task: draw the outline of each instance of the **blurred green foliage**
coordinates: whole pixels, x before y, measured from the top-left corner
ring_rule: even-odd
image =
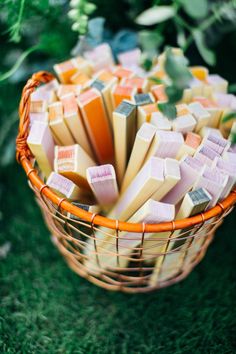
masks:
[[[105,18],[108,31],[116,31],[127,27],[138,32],[140,43],[147,53],[159,51],[166,45],[177,45],[186,51],[193,43],[203,59],[210,65],[214,65],[216,61],[215,53],[212,47],[227,33],[235,30],[236,0],[221,1],[203,0],[160,0],[146,1],[122,0],[118,2],[114,1],[110,3],[104,0],[96,0],[92,1],[84,0],[30,0],[2,0],[2,7],[0,19],[10,40],[15,43],[23,41],[27,47],[40,43],[40,47],[42,51],[57,57],[62,57],[67,54],[69,49],[76,36],[73,31],[78,32],[79,35],[85,34],[88,29],[88,20],[91,16]],[[214,39],[210,38],[213,31]],[[63,32],[63,39],[60,37]]]
[[[94,46],[104,41],[109,42],[115,55],[119,52],[134,48],[139,44],[145,51],[144,61],[147,66],[151,63],[151,57],[161,52],[167,46],[181,46],[192,65],[209,63],[212,67],[214,72],[218,72],[233,84],[236,80],[235,68],[236,50],[235,42],[236,38],[236,1],[206,0],[124,0],[117,1],[96,0],[1,0],[0,25],[1,58],[0,65],[0,108],[2,112],[0,119],[1,126],[0,145],[1,150],[6,152],[6,163],[14,159],[13,141],[16,130],[16,114],[20,90],[23,84],[32,73],[40,69],[51,70],[54,63],[79,53],[85,48]],[[167,89],[169,98],[174,102],[180,95],[182,90],[176,84],[178,75],[172,78],[171,87]],[[166,111],[173,115],[174,111],[165,106],[161,108]],[[11,96],[11,109],[4,101]],[[5,141],[12,141],[11,148],[6,147]]]
[[[165,91],[168,98],[168,102],[158,104],[158,107],[161,112],[170,119],[175,119],[177,115],[176,108],[176,104],[182,99],[183,95],[184,89],[187,88],[189,83],[193,77],[189,70],[187,66],[189,61],[183,56],[176,56],[168,46],[165,52],[166,57],[165,64],[165,71],[168,76],[168,82],[165,86]]]

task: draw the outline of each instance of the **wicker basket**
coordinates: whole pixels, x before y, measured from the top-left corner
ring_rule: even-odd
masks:
[[[52,235],[55,244],[71,268],[80,275],[93,283],[106,289],[131,293],[146,292],[173,284],[185,278],[204,256],[207,249],[214,236],[215,231],[220,225],[225,217],[232,209],[236,201],[236,190],[232,191],[228,197],[213,208],[196,216],[171,222],[156,224],[136,224],[123,222],[87,212],[73,205],[64,198],[60,198],[41,180],[32,164],[32,155],[26,143],[29,130],[29,116],[30,96],[36,87],[53,79],[53,75],[47,72],[38,72],[29,79],[23,90],[19,110],[20,121],[19,126],[19,131],[16,141],[16,158],[25,171],[49,229]],[[108,237],[106,242],[115,245],[115,250],[109,253],[109,257],[113,257],[113,267],[105,267],[101,265],[102,256],[107,256],[107,251],[101,245],[97,247],[97,233],[102,233]],[[135,234],[140,242],[137,248],[128,250],[127,255],[123,255],[119,246],[121,231],[128,231],[133,241]],[[94,245],[89,255],[83,252],[87,240]],[[170,244],[178,238],[179,246],[171,249]],[[89,257],[93,258],[94,269],[89,266]],[[171,258],[171,267],[168,269],[168,262]],[[77,218],[67,217],[69,213]],[[155,282],[151,281],[155,272]],[[125,258],[125,267],[121,264]],[[152,236],[148,237],[151,232]],[[177,234],[176,230],[180,230]]]

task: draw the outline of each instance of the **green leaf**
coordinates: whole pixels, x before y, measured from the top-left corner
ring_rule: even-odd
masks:
[[[232,144],[236,144],[236,133],[233,133],[230,137],[231,142]]]
[[[236,112],[231,112],[227,114],[222,118],[222,122],[225,123],[232,120],[232,119],[236,119]]]
[[[141,64],[143,69],[147,71],[150,71],[151,67],[152,69],[153,62],[151,58],[146,57],[142,62],[142,64]]]
[[[156,24],[166,21],[171,18],[174,17],[175,13],[175,9],[171,6],[154,6],[150,8],[141,13],[136,19],[136,23],[140,25],[150,26]]]
[[[228,92],[231,93],[236,93],[236,84],[231,84],[230,86],[229,84]]]
[[[26,0],[21,0],[19,1],[20,3],[19,10],[18,12],[17,19],[13,25],[9,28],[10,37],[10,41],[17,43],[21,40],[21,33],[20,33],[22,25],[23,14],[25,6]]]
[[[206,46],[204,34],[198,30],[194,30],[193,33],[194,40],[199,52],[202,57],[206,62],[208,64],[212,66],[214,66],[216,62],[216,60],[215,53]]]
[[[179,89],[173,85],[171,86],[167,86],[165,90],[166,94],[168,97],[168,103],[172,103],[173,104],[181,100],[183,95],[183,89]]]
[[[152,51],[156,49],[162,45],[164,41],[164,39],[162,35],[158,32],[156,31],[152,31],[144,30],[138,32],[138,38],[139,42],[142,47],[142,49],[146,52]]]
[[[194,19],[201,19],[207,16],[208,12],[208,1],[206,0],[181,0],[181,4],[182,4],[185,11],[188,15]]]
[[[188,69],[187,65],[188,63],[186,59],[183,55],[175,55],[170,47],[165,50],[165,55],[166,57],[164,65],[165,66],[165,70],[170,80],[170,84],[166,87],[165,91],[168,98],[168,102],[158,104],[159,109],[170,119],[176,119],[176,110],[175,103],[179,102],[183,95],[183,90],[187,87],[192,78],[192,75]]]
[[[88,21],[88,36],[98,41],[102,42],[104,33],[105,22],[105,18],[101,17],[96,17]]]
[[[181,48],[185,46],[186,42],[186,36],[184,31],[182,27],[180,26],[178,26],[177,29],[177,43]]]
[[[167,48],[166,52],[165,50],[166,55],[165,66],[165,70],[167,74],[172,81],[175,87],[179,89],[183,89],[187,87],[192,78],[192,75],[188,69],[186,63],[185,57],[178,56],[173,54],[171,48]]]
[[[177,115],[177,111],[175,105],[173,104],[167,103],[169,102],[165,102],[163,103],[158,103],[158,109],[168,118],[172,120],[174,120],[175,119]]]
[[[154,83],[158,85],[163,84],[163,80],[160,79],[156,77],[152,77],[148,78],[148,80],[153,82]]]
[[[4,73],[0,74],[0,82],[5,80],[9,78],[11,76],[18,70],[22,63],[26,58],[26,57],[34,51],[40,48],[38,47],[40,46],[34,46],[23,52],[16,62],[10,70]]]

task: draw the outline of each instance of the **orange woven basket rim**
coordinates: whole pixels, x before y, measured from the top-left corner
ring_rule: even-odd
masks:
[[[82,209],[74,205],[65,198],[61,198],[43,182],[38,175],[37,170],[33,166],[31,160],[33,156],[27,144],[27,139],[29,131],[29,126],[30,120],[29,116],[30,106],[30,94],[42,83],[46,83],[56,78],[53,75],[46,71],[41,71],[32,75],[32,76],[27,82],[23,89],[19,109],[19,128],[16,140],[16,159],[22,166],[25,171],[28,178],[32,184],[37,190],[60,208],[80,218],[85,221],[89,222],[93,225],[101,226],[115,230],[133,232],[138,233],[142,232],[149,233],[164,232],[177,230],[201,224],[208,220],[221,214],[226,210],[233,206],[236,202],[236,190],[233,190],[223,201],[218,202],[216,206],[206,211],[195,216],[175,221],[156,224],[132,223],[107,218],[97,214],[93,214]]]

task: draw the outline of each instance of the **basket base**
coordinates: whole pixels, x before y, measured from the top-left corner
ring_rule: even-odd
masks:
[[[121,282],[118,284],[108,284],[106,275],[101,274],[100,279],[88,273],[83,269],[83,265],[74,257],[60,241],[55,235],[51,236],[53,243],[57,248],[64,258],[69,267],[77,274],[95,285],[108,290],[121,292],[126,293],[143,293],[152,292],[156,290],[170,286],[179,282],[185,279],[191,272],[201,261],[204,257],[209,245],[213,241],[214,236],[215,228],[212,233],[208,235],[207,239],[197,256],[189,265],[189,266],[181,270],[178,275],[168,279],[157,282],[159,283],[155,286],[147,286],[141,281],[142,286],[138,286],[138,281],[137,286],[133,287],[129,286],[125,286],[123,282]],[[106,279],[102,280],[103,276]]]
[[[210,222],[203,222],[193,233],[193,238],[190,233],[189,247],[185,248],[183,254],[181,248],[175,253],[183,255],[180,264],[174,262],[172,268],[163,270],[163,263],[160,267],[157,280],[152,285],[151,278],[154,268],[138,260],[138,266],[132,268],[132,264],[126,268],[121,268],[118,266],[115,268],[99,268],[99,272],[92,273],[92,270],[88,269],[84,261],[85,255],[81,248],[82,241],[69,233],[63,222],[63,214],[60,214],[57,209],[50,208],[50,212],[43,206],[42,201],[38,199],[37,201],[40,207],[46,223],[52,235],[53,242],[66,261],[69,267],[80,276],[86,279],[92,283],[107,290],[116,291],[127,293],[142,293],[151,292],[174,284],[182,280],[190,274],[193,269],[203,258],[211,241],[213,240],[216,229],[220,226],[224,218],[231,209],[221,214],[220,218],[215,218]],[[166,257],[170,257],[168,253],[161,253],[162,260]],[[195,242],[193,248],[190,246],[196,241],[197,246],[195,249]]]

